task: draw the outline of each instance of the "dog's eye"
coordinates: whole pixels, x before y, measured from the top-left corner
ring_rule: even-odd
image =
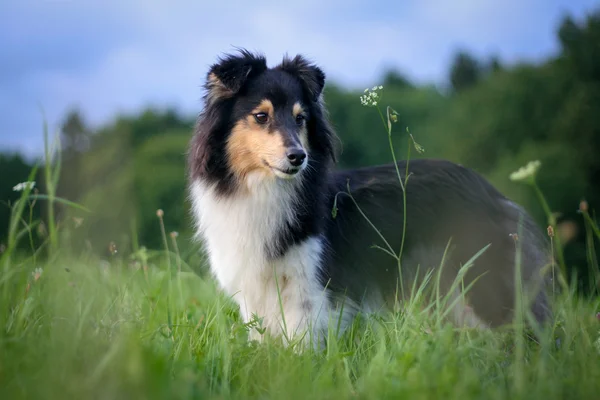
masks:
[[[296,122],[298,125],[302,125],[303,121],[304,123],[305,117],[305,116],[301,114],[300,114],[296,116]]]
[[[263,124],[267,122],[268,120],[268,114],[264,113],[256,113],[258,114],[254,114],[254,116],[257,122],[261,124]]]

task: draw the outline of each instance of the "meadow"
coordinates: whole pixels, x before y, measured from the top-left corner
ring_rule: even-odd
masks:
[[[261,330],[260,324],[242,324],[235,303],[221,293],[207,272],[206,261],[192,240],[185,196],[185,151],[194,122],[172,110],[147,109],[136,115],[121,115],[103,127],[91,128],[82,113],[75,109],[64,119],[56,149],[45,130],[46,146],[41,162],[32,165],[19,156],[0,154],[0,392],[0,399],[199,399],[210,398],[495,399],[600,399],[600,271],[597,254],[600,249],[600,232],[594,211],[600,203],[600,119],[596,118],[600,107],[600,10],[579,21],[567,16],[556,29],[557,54],[539,63],[507,64],[459,53],[448,72],[451,87],[447,94],[430,85],[416,85],[395,70],[382,77],[384,99],[329,83],[325,95],[334,127],[343,139],[340,167],[355,167],[392,161],[396,156],[445,158],[472,167],[531,213],[542,229],[547,229],[557,261],[552,298],[555,319],[547,326],[532,325],[528,314],[518,310],[513,324],[491,332],[461,328],[444,323],[443,313],[431,311],[426,290],[386,313],[361,316],[350,330],[339,337],[333,328],[324,350],[300,352],[280,339],[265,337],[261,343],[247,341],[250,329]]]
[[[584,296],[570,286],[561,274],[555,281],[558,287],[553,295],[555,322],[547,326],[526,326],[527,313],[517,313],[514,324],[492,332],[460,328],[444,323],[440,314],[427,312],[426,295],[419,295],[386,314],[362,316],[350,330],[338,337],[332,329],[326,349],[299,352],[279,339],[265,337],[262,343],[247,341],[249,329],[261,329],[258,324],[243,325],[233,302],[222,294],[208,274],[199,271],[180,251],[182,237],[166,230],[164,220],[170,216],[157,209],[154,223],[161,231],[157,250],[140,246],[123,256],[118,247],[110,248],[106,257],[87,251],[70,252],[62,241],[72,233],[55,218],[53,205],[58,204],[76,209],[83,206],[57,196],[55,189],[60,177],[60,154],[53,154],[46,148],[46,163],[39,166],[47,191],[41,194],[33,184],[14,182],[21,198],[12,204],[8,240],[0,255],[0,399],[90,399],[291,398],[350,398],[373,399],[390,398],[539,399],[596,399],[600,394],[600,302],[597,297]],[[546,212],[543,194],[535,184],[535,163],[512,176],[530,185],[542,201],[540,207]],[[38,246],[32,238],[41,221],[34,218],[36,206],[46,210],[45,240]],[[583,204],[580,210],[594,241],[600,239],[600,230]],[[388,111],[384,126],[391,126],[394,114]],[[32,244],[25,252],[22,244]],[[39,172],[33,169],[30,180]]]

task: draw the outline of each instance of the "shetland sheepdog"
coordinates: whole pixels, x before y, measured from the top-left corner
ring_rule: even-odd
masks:
[[[394,164],[336,171],[336,134],[328,120],[323,94],[326,73],[302,55],[284,57],[279,65],[268,67],[264,56],[243,50],[225,55],[210,67],[205,80],[204,108],[198,118],[188,154],[189,195],[198,239],[203,242],[212,271],[221,288],[237,302],[244,321],[261,320],[263,333],[321,346],[331,321],[347,325],[357,314],[388,310],[408,298],[415,282],[426,282],[429,271],[437,272],[437,291],[460,298],[451,314],[453,322],[473,327],[495,327],[511,322],[515,308],[516,289],[515,272],[516,249],[520,249],[520,269],[524,292],[529,294],[528,310],[541,323],[551,315],[543,272],[550,259],[546,237],[522,207],[511,201],[473,170],[445,160],[417,159],[398,162],[398,169],[411,175],[404,190]],[[251,330],[250,339],[261,339],[258,330]],[[402,248],[399,260],[393,252]],[[453,284],[460,277],[461,287]]]

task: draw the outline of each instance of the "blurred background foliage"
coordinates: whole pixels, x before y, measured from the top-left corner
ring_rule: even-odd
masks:
[[[449,90],[443,92],[432,86],[416,86],[395,70],[387,71],[376,84],[384,85],[382,106],[389,105],[399,113],[393,136],[398,158],[405,157],[408,149],[407,128],[427,151],[423,154],[411,153],[411,157],[429,157],[450,159],[481,172],[508,196],[523,204],[545,228],[547,221],[531,188],[508,180],[510,173],[531,160],[539,159],[542,163],[539,182],[553,210],[559,213],[561,234],[568,242],[565,249],[570,272],[578,272],[580,288],[588,289],[585,232],[581,217],[576,211],[584,198],[592,211],[600,206],[600,32],[600,15],[597,11],[579,24],[566,17],[556,33],[562,47],[556,56],[541,63],[505,66],[500,59],[478,60],[465,51],[458,52],[448,70]],[[146,109],[138,115],[118,116],[106,126],[92,130],[78,109],[65,116],[60,134],[63,164],[58,195],[86,206],[90,212],[57,207],[57,212],[65,231],[71,251],[79,254],[90,250],[108,256],[111,243],[125,256],[140,247],[161,248],[162,238],[156,210],[163,209],[166,232],[179,232],[183,255],[191,259],[197,255],[197,245],[191,240],[192,230],[186,187],[186,151],[193,129],[195,116],[180,115],[176,110]],[[347,168],[388,162],[392,160],[384,128],[377,112],[361,105],[359,98],[363,91],[343,88],[330,81],[326,89],[326,101],[332,122],[341,140],[340,167]],[[10,212],[7,206],[18,197],[12,186],[26,180],[32,166],[17,154],[0,154],[0,201],[0,244],[5,240]],[[40,225],[33,240],[43,241],[45,228]],[[45,192],[41,172],[36,179],[40,192]],[[44,212],[38,207],[33,212]]]

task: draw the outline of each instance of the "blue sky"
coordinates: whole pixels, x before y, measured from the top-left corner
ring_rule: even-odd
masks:
[[[283,54],[303,53],[323,67],[329,79],[343,85],[361,88],[374,84],[383,69],[389,66],[396,68],[418,82],[444,83],[450,58],[458,48],[464,48],[481,57],[497,54],[504,63],[543,60],[556,50],[556,29],[565,12],[579,19],[596,4],[598,0],[415,0],[411,1],[349,0],[308,0],[285,3],[276,1],[128,0],[0,0],[0,151],[17,150],[29,155],[38,154],[42,148],[42,106],[51,130],[56,130],[67,109],[80,107],[89,123],[96,125],[109,121],[117,113],[132,113],[145,106],[174,106],[192,115],[199,111],[202,84],[208,67],[220,54],[233,50],[235,46],[263,52],[271,65],[277,63]]]

